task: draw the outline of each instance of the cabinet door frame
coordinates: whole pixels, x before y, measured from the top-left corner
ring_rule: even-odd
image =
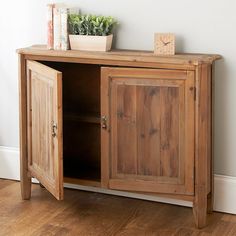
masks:
[[[63,147],[62,124],[62,73],[36,61],[26,60],[27,82],[27,144],[28,169],[32,177],[35,177],[56,199],[61,200],[63,199]],[[44,105],[48,107],[48,111],[50,117],[46,117],[45,120],[39,117],[33,116],[32,106],[36,114],[38,109]],[[33,147],[32,143],[34,142],[36,146],[41,143],[41,139],[45,139],[48,143],[48,149],[44,146],[39,145],[40,158],[36,152],[33,155]],[[35,132],[32,128],[33,125],[40,127],[43,122],[47,122],[51,117],[52,119],[49,123],[44,124],[46,128],[41,135],[34,133]],[[47,94],[46,89],[49,89],[51,95],[51,99],[45,100],[36,101],[34,100],[39,98],[41,91],[45,95]],[[47,168],[43,157],[46,153],[49,167]],[[34,162],[33,158],[36,158],[38,163]],[[48,115],[46,109],[44,115]],[[39,104],[43,101],[46,103],[44,104]],[[42,89],[39,91],[34,91],[38,89]]]
[[[171,194],[176,193],[174,194],[194,195],[194,117],[195,113],[194,109],[195,103],[195,75],[194,71],[179,70],[151,69],[129,68],[125,68],[103,67],[101,74],[101,115],[106,118],[106,128],[101,128],[101,170],[102,176],[101,181],[102,187],[120,190],[139,192],[162,193]],[[148,86],[148,80],[158,80],[182,83],[184,83],[185,92],[184,105],[189,108],[184,116],[190,119],[185,126],[185,135],[189,136],[191,140],[187,141],[189,145],[184,145],[185,159],[189,156],[187,160],[184,160],[184,174],[183,178],[184,184],[178,183],[169,184],[161,183],[157,183],[148,179],[144,180],[126,179],[127,180],[117,178],[112,178],[111,174],[112,172],[111,159],[112,155],[111,138],[112,140],[111,133],[112,124],[111,117],[111,85],[113,80],[125,79],[142,80],[146,80]],[[191,101],[188,101],[189,97]],[[184,142],[186,142],[185,138]]]

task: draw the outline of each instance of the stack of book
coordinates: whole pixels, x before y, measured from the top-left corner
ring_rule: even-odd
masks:
[[[74,11],[79,12],[78,8],[68,8],[63,4],[48,4],[47,7],[47,48],[51,50],[67,50],[69,49],[68,30],[68,14],[72,12],[70,11],[76,12]]]

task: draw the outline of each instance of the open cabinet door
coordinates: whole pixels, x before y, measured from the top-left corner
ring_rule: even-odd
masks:
[[[35,61],[27,61],[27,124],[28,168],[32,176],[38,179],[41,184],[59,200],[63,200],[63,170],[62,137],[62,73]]]

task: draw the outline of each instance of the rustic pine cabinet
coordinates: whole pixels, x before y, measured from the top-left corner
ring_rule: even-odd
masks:
[[[19,56],[20,121],[21,171],[21,187],[23,199],[29,199],[31,195],[31,177],[37,178],[41,184],[59,200],[63,200],[63,186],[64,182],[109,189],[119,190],[178,199],[193,202],[193,210],[197,227],[205,227],[207,212],[212,212],[213,194],[212,165],[212,118],[213,78],[212,74],[214,61],[221,58],[217,55],[186,54],[171,56],[155,56],[149,52],[119,50],[105,53],[74,51],[50,51],[41,45],[32,47],[18,50]]]

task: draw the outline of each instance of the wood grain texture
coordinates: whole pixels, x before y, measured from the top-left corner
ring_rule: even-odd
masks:
[[[27,61],[27,128],[28,134],[27,138],[28,154],[28,167],[32,175],[38,179],[58,200],[63,199],[63,182],[62,137],[62,73],[52,69],[37,62],[31,61]],[[54,124],[56,127],[52,128]]]
[[[88,123],[100,124],[101,120],[99,116],[97,115],[98,116],[91,114],[92,115],[88,114],[84,114],[70,113],[65,113],[64,118],[67,122],[68,121],[83,122]]]
[[[0,235],[34,236],[47,235],[58,235],[62,236],[67,235],[101,236],[142,235],[154,236],[158,235],[175,236],[193,235],[194,236],[223,236],[221,235],[234,236],[236,233],[236,216],[227,214],[217,213],[215,212],[208,217],[208,226],[200,230],[195,228],[192,213],[190,208],[176,206],[120,197],[74,190],[65,189],[65,200],[61,202],[56,201],[46,190],[35,184],[32,185],[32,197],[31,201],[22,201],[20,198],[20,183],[6,180],[0,180],[0,208],[1,212],[0,221],[1,225],[0,230]]]
[[[209,92],[208,97],[209,95],[208,104],[210,111],[208,123],[208,131],[210,135],[208,135],[208,163],[208,186],[207,190],[208,194],[207,205],[207,211],[208,213],[212,213],[213,211],[214,197],[214,149],[214,116],[215,96],[215,75],[214,77],[215,69],[215,65],[213,64],[212,66],[208,65],[208,75],[209,79],[208,80]]]
[[[195,217],[196,226],[199,228],[203,228],[206,224],[207,210],[207,199],[209,184],[208,179],[212,173],[209,159],[211,159],[211,95],[211,76],[209,76],[209,71],[211,68],[206,64],[202,64],[204,65],[199,66],[196,72],[196,85],[197,89],[196,106],[196,120],[195,143],[195,166],[196,170],[195,175],[195,198],[193,210]]]
[[[106,68],[101,68],[101,117],[106,117],[107,119],[107,127],[103,128],[101,124],[101,185],[104,189],[109,187],[110,165],[109,161],[110,157],[109,141],[110,133],[110,119],[108,118],[109,110],[110,93],[109,92],[109,80],[107,79],[108,75],[108,70],[107,72]]]
[[[187,157],[194,155],[194,160],[190,161],[189,160],[185,161],[185,168],[187,172],[185,176],[186,188],[191,190],[193,187],[195,192],[195,189],[193,185],[195,181],[195,173],[191,171],[193,168],[195,172],[195,163],[194,165],[195,157],[195,118],[196,96],[196,87],[195,78],[196,74],[192,71],[188,71],[187,73],[187,77],[185,89],[185,95],[186,93],[185,100],[185,119],[183,120],[188,120],[188,122],[185,126],[185,137],[188,137],[188,143],[185,143],[185,153]],[[195,102],[190,101],[192,100],[187,98],[191,97],[194,101]]]
[[[56,50],[47,50],[45,45],[37,45],[30,47],[26,48],[17,50],[18,53],[23,54],[27,56],[35,56],[39,58],[42,56],[41,60],[52,61],[50,60],[73,62],[80,62],[92,64],[102,64],[113,65],[134,66],[150,67],[150,65],[154,68],[168,68],[168,65],[173,64],[178,68],[182,68],[194,69],[194,66],[203,63],[211,63],[216,60],[222,58],[218,55],[202,54],[179,54],[172,56],[156,56],[153,52],[149,51],[122,50],[115,50],[108,52],[99,52],[77,51],[70,50],[65,52]],[[32,60],[36,60],[35,58],[31,58]]]
[[[160,131],[161,119],[161,94],[162,90],[160,87],[148,86],[143,87],[139,86],[136,86],[137,93],[136,100],[137,104],[136,111],[137,121],[142,124],[137,126],[137,173],[138,175],[159,176],[161,175],[161,170],[160,166],[161,160],[160,161],[161,139]]]
[[[101,183],[99,179],[99,181],[88,179],[90,180],[76,178],[64,177],[64,183],[66,183],[80,185],[95,187],[101,187]]]
[[[111,178],[116,178],[118,174],[131,175],[137,175],[137,137],[137,121],[136,112],[137,108],[136,93],[136,86],[127,86],[124,84],[116,84],[112,82],[110,85],[112,90],[110,91],[111,97],[110,105],[111,113],[110,117],[111,121],[111,151],[112,155],[110,156],[111,160]],[[114,89],[113,86],[117,86]]]
[[[69,57],[52,56],[40,55],[27,54],[23,54],[27,60],[34,60],[43,62],[46,61],[69,63],[88,64],[94,65],[111,66],[131,67],[131,68],[135,67],[146,68],[170,69],[172,69],[173,68],[173,64],[168,63],[167,59],[165,63],[148,62],[144,61],[136,61],[136,59],[128,61],[124,60],[123,61],[121,57],[119,60],[103,59],[102,60],[98,58],[93,59],[89,58]],[[197,65],[189,64],[174,64],[175,68],[181,70],[195,70],[196,66]]]
[[[18,57],[19,61],[19,66],[18,64],[19,72],[19,112],[20,140],[20,169],[21,189],[22,199],[27,200],[25,199],[30,199],[31,193],[31,176],[28,170],[28,165],[27,144],[27,84],[26,67],[26,63],[25,59],[23,55],[19,55]]]
[[[179,138],[183,132],[180,126],[185,121],[181,120],[181,115],[184,114],[183,106],[179,103],[184,103],[184,95],[182,90],[182,97],[180,97],[181,91],[180,93],[181,88],[177,87],[168,87],[168,83],[165,88],[164,85],[161,89],[161,99],[160,97],[161,102],[160,106],[161,110],[160,113],[161,115],[159,128],[161,131],[160,138],[161,136],[160,145],[161,143],[160,154],[160,176],[175,177],[179,177],[180,175],[181,167],[179,162],[180,160],[180,156],[184,155]],[[181,106],[182,110],[179,110]]]
[[[194,111],[194,75],[192,72],[191,77],[184,71],[152,70],[113,68],[103,68],[102,73],[102,82],[107,89],[103,94],[109,94],[110,98],[109,103],[103,99],[107,104],[102,104],[102,108],[106,110],[108,118],[110,121],[110,144],[106,142],[106,148],[109,149],[110,156],[106,156],[107,160],[102,156],[104,162],[108,162],[106,168],[108,172],[106,180],[110,188],[134,191],[139,191],[186,194],[189,195],[193,194],[193,171],[194,149],[193,139],[194,139],[194,121],[193,117]]]

